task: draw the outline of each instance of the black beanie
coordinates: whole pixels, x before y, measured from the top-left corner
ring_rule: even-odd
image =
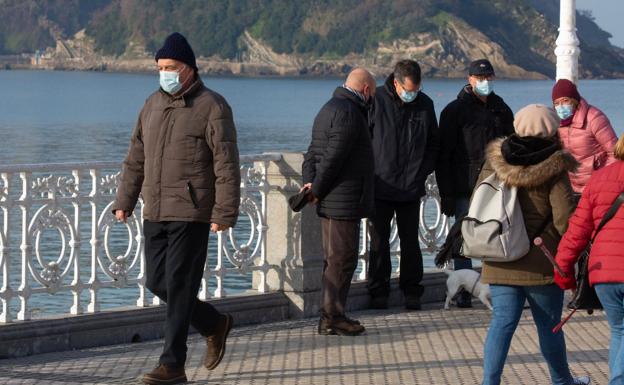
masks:
[[[196,61],[194,53],[191,47],[184,36],[177,32],[174,32],[167,37],[162,47],[157,52],[154,59],[157,61],[162,58],[167,59],[175,59],[188,65],[197,71]]]

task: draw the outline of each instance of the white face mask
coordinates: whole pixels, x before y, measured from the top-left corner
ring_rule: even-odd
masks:
[[[490,94],[491,93],[493,88],[492,85],[491,81],[487,80],[478,80],[474,89],[476,93],[482,96],[486,96]]]
[[[179,72],[175,71],[159,71],[160,77],[159,83],[162,89],[166,92],[170,94],[174,94],[181,89],[182,85],[179,78]]]
[[[405,103],[409,103],[411,102],[418,96],[419,90],[413,91],[409,91],[403,90],[399,95],[399,96]]]

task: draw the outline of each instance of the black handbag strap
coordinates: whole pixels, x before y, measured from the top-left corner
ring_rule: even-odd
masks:
[[[530,238],[531,242],[537,237],[541,235],[545,230],[548,225],[551,221],[553,217],[551,211],[549,214],[544,220],[541,224],[539,228],[535,231],[532,237]]]
[[[618,196],[600,222],[592,238],[591,243],[593,243],[596,237],[600,231],[609,220],[613,218],[624,201],[624,191],[618,195]]]

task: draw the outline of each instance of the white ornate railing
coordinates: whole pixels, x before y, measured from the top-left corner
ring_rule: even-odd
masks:
[[[115,306],[136,304],[139,308],[160,302],[145,289],[141,202],[126,224],[117,222],[111,212],[120,165],[114,162],[0,166],[0,323],[66,313],[75,314],[99,312],[105,304]],[[283,159],[281,154],[241,156],[241,201],[239,222],[235,231],[220,233],[211,242],[199,295],[201,299],[226,297],[226,287],[234,293],[252,289],[261,293],[268,292],[267,275],[272,268],[267,261],[267,197],[269,192],[278,190],[280,186],[272,186],[267,175],[269,164]],[[420,240],[424,252],[433,252],[447,234],[447,218],[440,214],[438,197],[434,179],[427,179],[427,194],[421,203]],[[368,248],[367,224],[364,220],[360,258],[361,268],[356,280],[366,279]],[[398,256],[398,236],[394,225],[391,244],[394,256]],[[69,297],[66,306],[56,299],[63,296]],[[32,314],[43,307],[42,314]],[[50,293],[56,296],[50,302]],[[113,288],[125,288],[113,292]]]
[[[0,166],[0,208],[2,212],[0,231],[0,323],[32,319],[32,298],[43,293],[54,294],[71,293],[70,314],[100,311],[99,293],[105,288],[138,287],[137,307],[148,305],[144,281],[143,240],[142,231],[142,202],[126,224],[117,223],[111,212],[120,165],[112,162]],[[228,275],[259,271],[260,282],[255,286],[259,292],[267,292],[266,277],[266,197],[270,188],[266,173],[269,162],[281,160],[280,153],[241,157],[241,224],[236,230],[218,234],[216,255],[207,263],[199,296],[203,299],[226,296],[224,281]],[[59,234],[61,240],[52,240],[49,234],[50,230]],[[215,277],[214,291],[210,294],[209,279]],[[115,253],[113,244],[122,249],[122,253]],[[158,304],[158,298],[152,298],[152,303]],[[57,253],[52,250],[55,246],[59,249]],[[85,251],[90,248],[89,257]]]
[[[427,179],[425,185],[425,195],[421,200],[419,224],[419,238],[422,254],[431,254],[436,252],[445,239],[449,229],[450,225],[448,217],[441,213],[440,197],[434,175],[432,173]],[[358,273],[355,279],[359,281],[367,279],[367,273],[370,238],[368,231],[369,225],[367,220],[363,219],[361,224],[362,232],[360,238],[360,245]],[[396,218],[393,218],[391,228],[390,245],[391,255],[397,259],[394,271],[395,275],[399,273],[400,248]]]

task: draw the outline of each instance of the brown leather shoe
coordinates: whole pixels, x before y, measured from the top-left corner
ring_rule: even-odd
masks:
[[[204,366],[209,370],[215,369],[221,361],[224,355],[226,346],[226,340],[233,324],[233,317],[228,314],[223,314],[217,325],[213,335],[206,336],[206,343],[207,347],[206,354],[204,358]]]
[[[163,364],[159,364],[157,367],[150,372],[143,375],[142,382],[146,384],[153,385],[179,384],[187,382],[187,378],[185,372],[184,367],[176,367]]]
[[[329,320],[325,318],[321,318],[319,322],[318,331],[319,335],[336,335],[353,336],[358,335],[364,332],[365,328],[359,322],[350,319],[346,317],[337,317]]]

